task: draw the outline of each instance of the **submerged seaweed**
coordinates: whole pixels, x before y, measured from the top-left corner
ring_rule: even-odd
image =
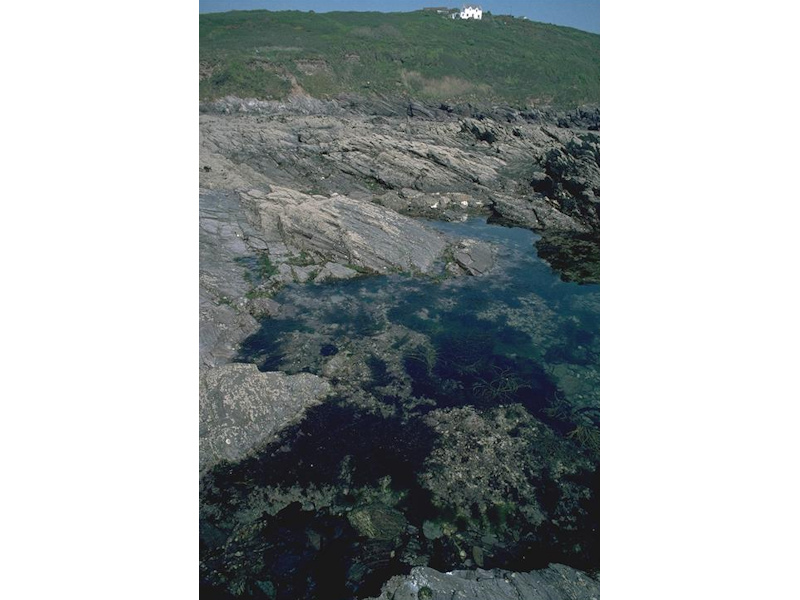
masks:
[[[536,256],[531,232],[473,223],[440,225],[444,231],[491,241],[499,247],[497,267],[485,276],[438,282],[397,275],[359,279],[323,285],[289,286],[274,299],[293,310],[263,322],[260,331],[244,342],[238,359],[266,370],[307,371],[328,377],[338,394],[305,412],[305,416],[257,453],[235,464],[220,464],[201,481],[201,573],[203,597],[340,598],[376,596],[383,581],[418,564],[445,570],[474,566],[529,570],[555,561],[593,572],[599,568],[599,397],[596,383],[599,357],[598,287],[562,282]]]

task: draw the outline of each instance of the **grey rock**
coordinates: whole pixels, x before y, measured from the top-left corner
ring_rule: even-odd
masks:
[[[318,267],[312,265],[303,267],[301,266],[293,266],[292,270],[296,281],[300,283],[304,283],[310,280],[313,280],[318,273],[319,269]]]
[[[254,333],[258,330],[258,323],[251,315],[236,307],[225,304],[220,304],[218,300],[208,297],[208,292],[201,287],[199,339],[200,345],[200,369],[204,370],[212,367],[230,362],[236,354],[241,340]]]
[[[453,253],[454,260],[471,275],[481,275],[487,272],[494,264],[494,260],[491,247],[489,244],[475,240],[462,240]]]
[[[260,317],[269,316],[276,316],[280,314],[281,304],[270,298],[262,297],[258,297],[248,300],[249,313]]]
[[[210,369],[203,373],[200,380],[200,467],[201,473],[221,460],[234,461],[240,459],[253,449],[267,441],[274,433],[300,415],[305,408],[320,401],[330,389],[330,385],[320,377],[306,373],[289,375],[279,372],[259,372],[256,366],[251,364],[229,364]]]
[[[295,275],[292,266],[286,263],[281,263],[283,264],[278,265],[278,272],[280,277],[282,281],[286,283],[293,282],[295,279]]]
[[[344,279],[349,279],[358,276],[358,272],[352,269],[336,263],[326,263],[316,276],[315,281],[319,282],[323,282],[331,280]]]
[[[478,210],[498,193],[506,198],[496,204],[501,216],[514,223],[531,228],[582,231],[599,227],[599,133],[579,126],[599,127],[599,110],[589,106],[564,119],[564,113],[495,107],[454,106],[443,108],[412,103],[413,118],[408,118],[409,101],[387,98],[352,98],[329,101],[291,99],[281,103],[230,99],[218,102],[225,110],[209,109],[201,115],[201,166],[201,185],[206,188],[263,191],[278,186],[309,195],[341,195],[360,200],[370,196],[389,209],[411,215],[440,218],[441,212],[459,208],[459,204],[437,203],[434,194],[462,193],[470,196],[470,210]],[[275,218],[262,224],[265,230],[277,231]],[[234,106],[240,114],[223,114]],[[559,119],[570,127],[558,127]],[[531,206],[535,198],[541,201],[538,206]]]
[[[257,323],[247,312],[246,295],[250,286],[245,280],[243,270],[236,262],[238,258],[255,252],[254,248],[262,243],[259,232],[252,226],[237,194],[222,191],[202,190],[200,196],[200,229],[199,233],[200,249],[200,366],[204,369],[229,362],[235,355],[240,341],[257,330]]]
[[[383,587],[381,594],[371,600],[418,600],[424,598],[434,600],[599,600],[599,583],[584,573],[563,565],[551,564],[548,568],[527,573],[518,573],[500,570],[455,571],[443,573],[427,567],[414,567],[409,575],[392,577]]]
[[[325,198],[293,193],[288,201],[282,191],[270,195],[270,199],[282,203],[276,211],[275,205],[260,204],[266,214],[277,214],[279,225],[287,244],[328,257],[334,262],[354,264],[376,272],[401,269],[426,273],[431,271],[436,259],[440,257],[447,244],[444,236],[417,221],[375,204],[340,196]],[[339,269],[341,276],[346,273]]]

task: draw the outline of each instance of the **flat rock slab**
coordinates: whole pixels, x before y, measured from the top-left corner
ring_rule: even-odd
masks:
[[[358,272],[342,265],[335,263],[326,263],[319,272],[316,278],[316,282],[321,282],[340,279],[349,279],[358,276]]]
[[[494,265],[494,259],[491,246],[489,244],[475,240],[462,240],[454,251],[453,255],[456,262],[472,276],[480,275],[488,271]]]
[[[599,600],[599,584],[584,573],[563,565],[551,564],[548,568],[528,573],[517,573],[499,570],[454,571],[443,573],[427,567],[414,567],[409,575],[392,577],[384,586],[381,595],[373,600],[452,600],[456,599],[471,600]]]
[[[446,246],[446,238],[437,232],[410,218],[378,205],[341,196],[327,198],[297,194],[287,199],[284,189],[269,195],[269,199],[282,204],[278,217],[281,229],[287,242],[296,247],[331,257],[333,262],[354,264],[378,272],[399,269],[425,273],[430,272]]]
[[[249,451],[267,441],[271,436],[298,416],[309,406],[318,402],[330,389],[330,384],[322,378],[306,373],[290,375],[280,372],[260,372],[254,364],[229,364],[210,369],[201,376],[200,385],[200,468],[202,473],[221,460],[236,461],[245,456]]]

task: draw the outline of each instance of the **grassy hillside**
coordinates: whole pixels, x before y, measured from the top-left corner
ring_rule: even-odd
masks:
[[[206,100],[229,95],[267,99],[285,98],[294,88],[324,99],[344,92],[402,94],[429,101],[502,102],[567,106],[599,101],[599,36],[574,29],[543,24],[502,16],[484,16],[484,21],[452,20],[431,12],[390,13],[344,12],[319,14],[294,11],[239,11],[200,15],[200,98]]]

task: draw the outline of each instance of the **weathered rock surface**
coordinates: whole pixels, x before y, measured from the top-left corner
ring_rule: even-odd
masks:
[[[444,236],[412,219],[378,205],[341,196],[327,198],[296,193],[289,194],[282,189],[267,195],[266,199],[258,201],[257,205],[262,221],[275,219],[287,245],[306,251],[327,257],[333,262],[353,264],[377,272],[392,270],[405,270],[429,272],[447,244]],[[340,268],[336,277],[348,276]]]
[[[409,575],[392,577],[384,586],[380,595],[372,600],[455,600],[599,600],[599,583],[578,570],[558,564],[551,564],[548,568],[527,573],[518,573],[500,570],[459,570],[443,573],[427,567],[414,567]]]
[[[264,102],[229,99],[217,105],[226,107],[201,114],[201,187],[234,189],[275,185],[311,194],[339,195],[368,200],[409,215],[453,220],[465,211],[460,202],[444,201],[436,197],[459,193],[471,199],[467,212],[492,210],[511,222],[540,230],[551,228],[575,231],[598,229],[599,217],[599,109],[589,107],[564,115],[499,107],[482,111],[471,106],[412,108],[397,102],[376,100]],[[532,203],[539,217],[528,214]],[[505,201],[493,201],[499,193]],[[553,211],[569,218],[558,218]]]
[[[240,341],[257,330],[257,322],[244,309],[245,295],[250,287],[243,277],[242,268],[236,263],[237,259],[264,247],[264,242],[248,221],[236,194],[223,191],[200,190],[200,229],[199,234],[200,250],[200,365],[203,369],[230,362]]]
[[[279,372],[259,372],[256,366],[251,364],[228,364],[208,370],[200,377],[200,466],[201,473],[221,460],[236,461],[267,440],[277,431],[302,413],[305,408],[319,401],[330,389],[330,385],[320,377],[306,373],[289,375]]]
[[[340,279],[349,279],[358,276],[358,272],[355,270],[336,263],[327,263],[319,272],[316,276],[315,281],[321,282]]]
[[[456,263],[470,274],[474,276],[486,273],[492,266],[494,262],[491,246],[489,244],[475,240],[466,239],[459,243],[453,252],[453,257]]]
[[[492,208],[495,214],[494,220],[506,224],[524,227],[539,231],[585,231],[590,228],[571,216],[564,213],[559,210],[555,201],[545,197],[532,196],[523,201],[511,196],[503,194],[494,194],[492,198]]]

